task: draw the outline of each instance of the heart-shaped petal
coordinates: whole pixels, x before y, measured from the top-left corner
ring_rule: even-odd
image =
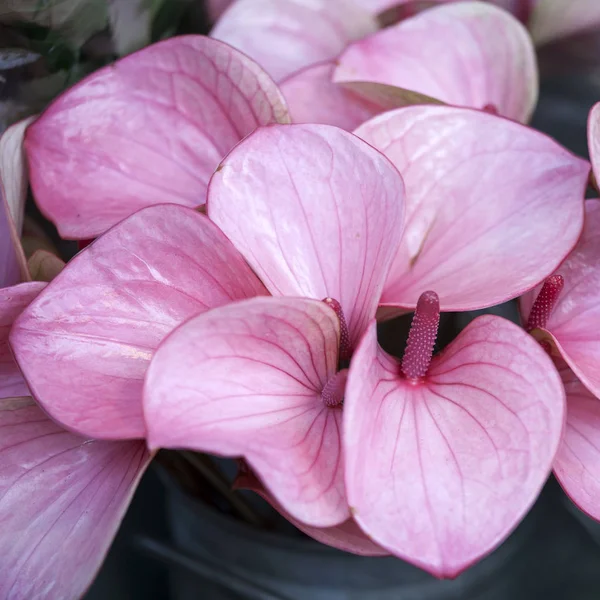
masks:
[[[413,90],[450,104],[481,109],[490,105],[502,115],[525,122],[529,119],[537,101],[538,79],[534,47],[523,25],[503,9],[477,2],[459,2],[425,11],[417,16],[385,29],[350,45],[339,58],[334,81],[372,81]]]
[[[332,297],[340,302],[350,331],[351,345],[355,345],[375,311],[391,261],[395,255],[402,235],[404,187],[400,174],[384,156],[351,134],[334,127],[319,125],[271,126],[255,132],[234,149],[214,175],[209,186],[208,214],[244,256],[273,295],[306,296],[318,299]]]
[[[0,507],[0,555],[0,597],[8,599],[41,598],[80,598],[96,574],[124,515],[134,490],[150,458],[143,442],[104,442],[81,438],[62,429],[45,415],[30,398],[0,399]]]
[[[185,448],[228,456],[244,456],[280,504],[295,518],[309,525],[325,527],[341,524],[349,515],[344,490],[341,448],[341,408],[325,406],[322,393],[327,383],[336,373],[340,332],[338,317],[325,303],[307,299],[258,298],[222,307],[193,318],[179,328],[161,344],[149,368],[144,389],[144,410],[148,431],[148,442],[151,448]]]
[[[349,42],[375,31],[377,27],[374,17],[353,0],[237,0],[222,17],[211,32],[211,37],[221,40],[240,50],[255,60],[277,81],[310,64],[335,58]]]
[[[344,448],[348,500],[357,523],[373,540],[398,556],[440,577],[453,577],[500,544],[530,508],[549,475],[562,431],[564,420],[564,390],[552,362],[537,342],[520,328],[500,317],[484,316],[473,321],[440,356],[435,357],[424,379],[415,382],[401,377],[398,363],[378,347],[374,322],[353,357],[346,392],[344,410]]]
[[[205,216],[187,208],[171,205],[159,205],[142,210],[116,226],[76,256],[19,318],[13,328],[10,341],[17,360],[35,397],[50,415],[69,429],[98,438],[114,439],[143,437],[146,432],[142,417],[142,383],[149,360],[161,340],[184,320],[209,308],[235,300],[265,293],[264,288],[227,239]]]
[[[5,398],[29,395],[29,391],[20,370],[15,361],[8,344],[9,333],[16,318],[31,302],[46,285],[41,282],[31,282],[0,289],[0,399]]]
[[[562,487],[576,505],[596,520],[600,520],[600,506],[598,500],[600,496],[600,402],[577,378],[566,364],[560,364],[560,372],[566,393],[567,401],[567,409],[566,426],[554,464],[554,472]]]
[[[396,110],[376,117],[359,128],[355,133],[386,154],[401,172],[406,185],[406,226],[401,248],[395,259],[383,295],[381,305],[413,308],[423,290],[433,289],[438,293],[443,311],[472,310],[495,305],[520,295],[552,273],[576,243],[583,224],[583,200],[589,172],[589,164],[570,153],[546,136],[517,123],[478,111],[444,106],[416,106]]]
[[[26,144],[32,187],[38,204],[43,213],[56,224],[62,237],[80,239],[93,238],[142,207],[167,202],[194,207],[204,203],[208,180],[221,159],[235,144],[258,126],[274,122],[288,122],[287,110],[282,95],[264,71],[250,59],[223,43],[201,36],[185,36],[170,39],[148,47],[96,72],[58,98],[27,131]]]
[[[543,329],[552,336],[561,354],[575,373],[596,397],[600,397],[600,310],[600,200],[594,199],[585,201],[585,222],[582,235],[574,249],[555,272],[563,277],[564,285]],[[533,303],[540,290],[540,286],[521,298],[521,314],[525,317],[529,316]]]

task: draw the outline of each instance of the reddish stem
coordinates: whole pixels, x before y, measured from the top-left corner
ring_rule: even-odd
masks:
[[[419,298],[413,318],[409,335],[401,366],[402,373],[409,379],[419,379],[425,376],[431,362],[439,324],[440,316],[439,297],[434,291],[426,291]]]
[[[536,299],[533,305],[527,322],[526,329],[529,332],[537,328],[545,328],[557,300],[564,286],[564,278],[560,275],[554,275],[549,277],[545,280],[541,290]]]

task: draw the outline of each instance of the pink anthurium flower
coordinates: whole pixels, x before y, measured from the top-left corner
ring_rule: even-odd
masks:
[[[196,208],[204,203],[209,177],[225,154],[238,142],[258,126],[289,120],[282,95],[266,73],[250,59],[220,41],[200,36],[183,36],[160,42],[128,56],[94,73],[56,99],[27,130],[25,141],[33,192],[41,211],[55,223],[62,238],[91,239],[142,207],[167,202]]]
[[[0,289],[0,458],[0,554],[0,597],[9,599],[28,598],[79,598],[90,584],[105,555],[128,505],[134,490],[150,458],[143,441],[105,442],[80,437],[66,431],[46,416],[30,397],[10,397],[29,393],[16,364],[8,352],[7,337],[13,320],[44,287],[44,283],[33,282]]]
[[[344,450],[347,492],[354,519],[372,539],[391,552],[440,577],[454,577],[499,544],[518,523],[534,501],[549,474],[564,425],[564,391],[553,363],[540,346],[517,326],[499,317],[487,316],[477,318],[441,354],[431,359],[439,320],[439,299],[434,292],[425,292],[419,299],[403,360],[400,364],[377,345],[375,321],[371,325],[355,353],[350,369],[344,405]]]
[[[381,300],[382,314],[414,308],[422,290],[434,289],[439,296],[443,310],[456,311],[485,308],[519,296],[552,273],[577,242],[583,223],[583,199],[590,169],[589,163],[576,157],[547,137],[518,123],[479,111],[445,106],[412,106],[385,113],[363,124],[355,133],[388,156],[402,174],[406,185],[406,227],[401,246],[392,266]],[[220,224],[228,236],[237,243],[227,226]]]
[[[528,331],[543,344],[556,360],[567,394],[567,421],[565,433],[555,462],[555,474],[568,495],[579,507],[595,519],[600,520],[600,504],[598,500],[600,492],[600,409],[600,333],[597,326],[600,321],[600,300],[598,294],[600,279],[600,200],[586,200],[586,216],[584,229],[578,244],[556,271],[544,284],[521,298],[521,311]]]
[[[308,297],[256,299],[215,310],[188,321],[163,342],[152,361],[146,380],[144,410],[150,447],[189,448],[230,456],[245,456],[274,498],[293,518],[309,526],[334,527],[350,519],[344,490],[341,448],[341,409],[347,373],[346,365],[368,322],[374,317],[382,287],[402,234],[404,188],[400,174],[383,155],[344,130],[322,125],[273,126],[256,131],[233,150],[216,171],[209,186],[208,212],[211,219],[229,232],[253,269],[273,295]]]

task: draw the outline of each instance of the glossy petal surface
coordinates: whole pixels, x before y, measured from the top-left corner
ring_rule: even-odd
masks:
[[[211,307],[265,292],[263,287],[222,233],[204,216],[190,209],[163,204],[140,211],[111,230],[76,256],[19,318],[11,334],[11,346],[33,394],[51,416],[72,430],[96,437],[113,439],[143,437],[145,432],[142,416],[142,387],[145,371],[153,352],[163,338],[182,321]]]
[[[350,45],[339,58],[334,81],[372,81],[417,91],[450,104],[481,109],[487,105],[493,105],[501,115],[525,122],[531,115],[537,99],[537,70],[534,48],[524,27],[513,17],[501,9],[478,2],[461,2],[427,10],[415,17],[383,30]]]
[[[596,396],[600,398],[600,332],[599,328],[600,318],[600,200],[586,200],[585,223],[583,233],[577,245],[555,272],[564,278],[564,286],[546,324],[545,330],[553,337],[563,357],[581,380]],[[539,291],[539,287],[521,299],[521,313],[526,318]]]
[[[351,42],[375,31],[377,27],[375,20],[367,10],[363,9],[352,0],[237,0],[223,16],[211,32],[211,36],[227,43],[240,50],[258,62],[276,80],[280,80],[294,72],[313,63],[333,59]]]
[[[519,295],[551,273],[574,246],[581,231],[583,216],[583,199],[590,165],[568,152],[548,137],[516,123],[478,111],[451,107],[421,106],[400,109],[376,117],[359,128],[356,133],[389,157],[402,174],[406,187],[406,224],[401,248],[393,264],[381,304],[412,308],[423,291],[433,289],[439,294],[442,310],[471,310],[494,305]]]
[[[188,321],[165,340],[149,367],[144,393],[144,407],[150,448],[186,448],[228,456],[244,456],[280,504],[295,518],[310,525],[325,527],[339,524],[349,517],[344,490],[341,448],[341,409],[325,407],[320,393],[336,371],[340,331],[337,316],[325,303],[308,299],[260,298],[215,309]]]
[[[535,43],[540,44],[581,32],[592,30],[600,26],[600,4],[594,0],[570,0],[566,2],[562,0],[534,0],[532,14],[528,25]]]
[[[564,424],[564,389],[550,359],[535,340],[518,327],[499,317],[486,316],[475,319],[431,365],[425,380],[413,383],[399,376],[399,363],[378,348],[375,323],[370,328],[353,358],[344,407],[344,445],[348,499],[355,519],[363,530],[385,548],[437,576],[453,577],[500,544],[528,511],[549,475]]]
[[[554,472],[562,487],[576,505],[596,520],[600,520],[600,506],[598,502],[600,495],[600,401],[583,385],[566,365],[562,365],[560,371],[567,397],[567,417],[565,431],[554,464]]]
[[[236,143],[258,126],[278,121],[287,122],[287,112],[282,96],[265,72],[251,60],[224,44],[201,36],[185,36],[170,39],[146,48],[96,72],[58,98],[27,131],[26,142],[32,188],[41,211],[56,224],[62,237],[81,239],[93,238],[142,207],[160,203],[175,203],[193,207],[204,203],[207,182],[221,159]]]
[[[62,429],[52,421],[28,398],[0,399],[0,526],[2,533],[0,537],[0,596],[8,600],[20,600],[26,598],[80,598],[92,581],[118,528],[139,479],[150,458],[142,442],[103,442],[81,438]]]
[[[27,385],[15,361],[8,344],[8,339],[11,328],[18,315],[23,311],[46,285],[40,282],[31,282],[0,289],[0,399],[4,398],[29,395]]]
[[[374,315],[386,276],[402,235],[404,194],[402,178],[386,158],[354,136],[339,129],[320,125],[294,125],[273,127],[257,131],[243,142],[224,160],[209,187],[208,213],[210,217],[232,241],[273,295],[304,296],[320,299],[331,297],[340,302],[350,331],[351,345],[355,344],[367,323]]]

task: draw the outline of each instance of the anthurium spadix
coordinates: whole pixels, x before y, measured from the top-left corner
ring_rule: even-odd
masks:
[[[443,310],[470,310],[491,306],[521,295],[553,272],[577,242],[583,223],[583,199],[590,168],[587,162],[578,158],[544,135],[513,121],[472,109],[427,105],[402,108],[379,115],[359,127],[355,133],[388,156],[402,174],[406,187],[406,226],[400,249],[394,261],[380,303],[383,308],[413,308],[423,290],[435,289]],[[547,250],[540,253],[540,244]]]
[[[73,239],[92,239],[140,208],[159,203],[173,203],[193,207],[204,204],[207,182],[223,156],[239,141],[258,126],[289,121],[283,97],[269,76],[254,62],[236,50],[216,40],[200,36],[182,36],[152,45],[94,73],[56,99],[26,131],[26,146],[32,188],[41,212],[55,223],[62,237]]]
[[[598,449],[600,442],[600,333],[600,300],[598,293],[600,282],[600,200],[586,200],[586,217],[583,233],[577,245],[553,275],[540,286],[521,298],[521,311],[526,327],[554,357],[563,379],[567,395],[567,420],[565,433],[555,463],[555,473],[566,492],[579,507],[596,519],[600,521],[600,453]]]
[[[16,364],[8,352],[7,339],[12,321],[44,288],[44,283],[33,282],[0,289],[0,532],[0,597],[8,599],[38,598],[45,599],[80,597],[91,582],[105,555],[128,505],[137,483],[149,461],[150,456],[143,441],[103,442],[77,436],[65,430],[49,418],[30,397],[10,397],[28,394],[27,387]]]
[[[564,425],[564,392],[559,375],[544,350],[519,327],[499,317],[487,316],[476,319],[439,355],[431,359],[439,318],[439,299],[434,292],[425,292],[419,299],[403,360],[400,364],[378,346],[374,321],[354,354],[346,389],[344,409],[344,451],[347,493],[353,516],[363,530],[382,547],[440,577],[453,577],[496,547],[508,535],[531,506],[549,474]]]

